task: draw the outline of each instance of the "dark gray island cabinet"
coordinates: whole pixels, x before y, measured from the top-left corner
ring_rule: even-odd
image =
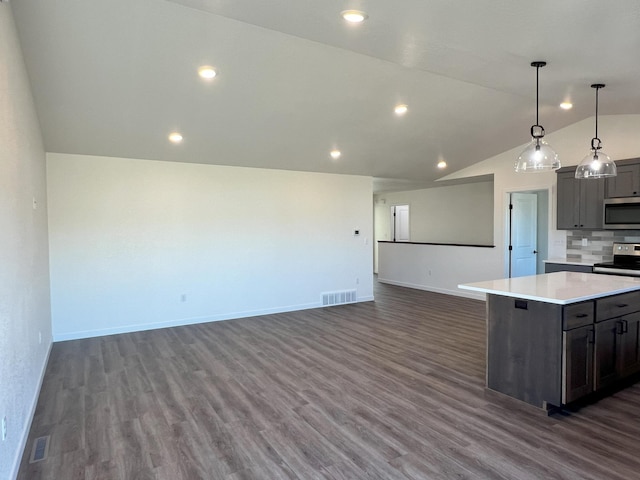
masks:
[[[560,407],[617,384],[622,380],[640,372],[640,278],[569,272],[557,272],[548,274],[459,285],[464,289],[487,293],[487,355],[486,384],[489,389],[500,392],[546,410]]]

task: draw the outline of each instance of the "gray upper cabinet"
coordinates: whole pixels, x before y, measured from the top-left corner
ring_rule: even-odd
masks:
[[[584,229],[596,230],[603,228],[603,204],[605,189],[605,179],[575,180],[575,166],[558,169],[557,178],[557,228],[561,230]]]
[[[617,177],[607,178],[606,187],[606,197],[610,198],[629,197],[640,196],[640,159],[627,160],[616,162],[617,166]]]

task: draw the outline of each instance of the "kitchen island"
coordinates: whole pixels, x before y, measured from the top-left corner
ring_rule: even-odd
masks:
[[[554,409],[617,385],[620,381],[640,372],[640,278],[572,272],[557,272],[547,274],[458,285],[462,289],[487,293],[487,345],[486,384],[489,389],[500,392],[546,410]]]

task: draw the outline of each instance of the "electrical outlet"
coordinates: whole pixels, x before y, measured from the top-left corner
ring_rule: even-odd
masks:
[[[33,201],[33,210],[36,210],[38,206],[38,204],[36,199],[34,196]]]
[[[5,414],[2,419],[2,424],[1,428],[2,434],[1,432],[2,437],[2,441],[5,441],[7,437],[7,418]]]
[[[42,344],[42,334],[40,330],[38,333],[38,338],[39,344]]]
[[[586,247],[587,245],[588,247],[588,238],[582,238],[582,246]]]

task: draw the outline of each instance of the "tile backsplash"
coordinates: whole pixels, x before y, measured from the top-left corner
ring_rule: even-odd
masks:
[[[566,231],[567,238],[566,255],[567,260],[583,261],[588,262],[607,262],[613,259],[613,242],[640,243],[640,230],[624,230],[592,231],[576,230],[576,231]],[[587,246],[582,245],[583,239],[587,239]]]

